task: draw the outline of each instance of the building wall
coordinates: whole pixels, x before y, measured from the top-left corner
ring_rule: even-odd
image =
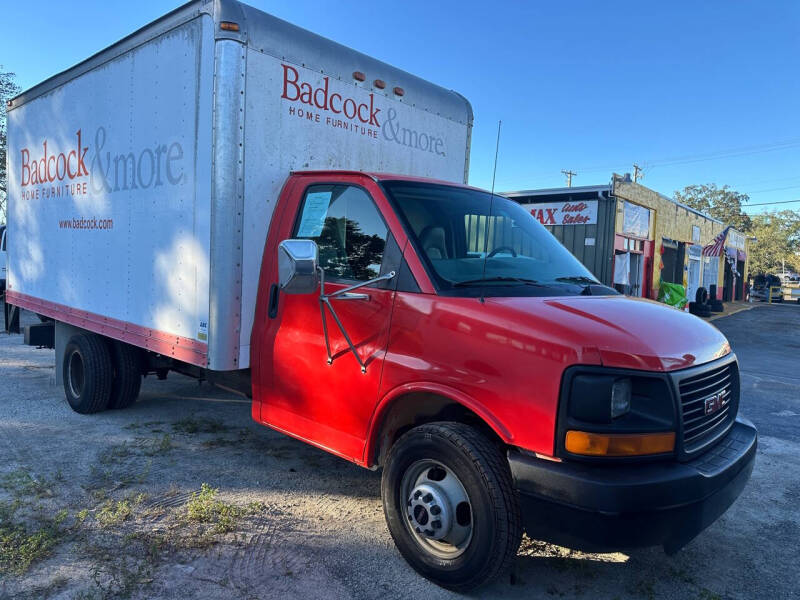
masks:
[[[640,184],[626,181],[616,173],[613,177],[613,193],[617,200],[616,232],[622,232],[624,200],[653,210],[651,217],[650,237],[655,243],[655,264],[652,270],[652,289],[657,292],[661,275],[659,264],[660,249],[663,237],[688,244],[708,245],[715,236],[723,230],[724,224],[719,221],[695,212]],[[724,257],[719,260],[717,284],[721,291],[724,275]],[[688,251],[684,256],[683,286],[687,286]],[[701,229],[699,242],[692,240],[693,226],[697,226]],[[710,282],[703,281],[702,285],[707,288]]]
[[[609,197],[610,186],[597,186],[590,189],[572,188],[555,190],[552,194],[542,193],[527,195],[523,192],[509,192],[509,196],[528,210],[585,266],[604,284],[611,285],[613,273],[614,224],[616,205],[616,201]],[[597,203],[596,221],[585,224],[553,224],[537,216],[536,208],[542,205],[563,204],[577,205],[582,203]]]
[[[562,200],[570,202],[585,200],[598,202],[597,223],[590,225],[544,225],[548,230],[585,266],[604,284],[611,285],[613,264],[612,263],[614,236],[613,222],[614,218],[615,203],[613,199],[595,197],[591,198],[583,198],[571,196],[567,196]]]
[[[597,224],[581,225],[555,225],[543,223],[565,247],[575,255],[605,285],[614,285],[614,262],[618,252],[639,253],[644,261],[644,279],[640,293],[630,289],[631,294],[657,298],[661,278],[662,242],[664,238],[686,244],[682,267],[682,283],[686,287],[688,283],[689,245],[696,245],[695,252],[712,241],[725,227],[723,223],[677,203],[673,200],[640,184],[631,182],[615,174],[612,178],[611,186],[592,186],[523,192],[509,192],[504,194],[526,207],[549,203],[598,201]],[[624,205],[626,201],[651,210],[647,238],[624,233]],[[718,298],[722,299],[725,271],[725,256],[716,258]],[[728,237],[725,245],[747,251],[747,238],[741,235]],[[746,280],[749,266],[746,260],[737,286]],[[693,239],[693,229],[699,227],[699,239]],[[704,279],[699,284],[708,288],[711,282]],[[704,274],[704,257],[700,264],[701,278]]]

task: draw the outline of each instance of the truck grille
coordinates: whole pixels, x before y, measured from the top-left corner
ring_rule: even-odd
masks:
[[[738,373],[735,361],[679,381],[682,415],[684,453],[689,454],[695,452],[721,436],[728,428],[735,418],[738,407],[738,396],[739,392]]]

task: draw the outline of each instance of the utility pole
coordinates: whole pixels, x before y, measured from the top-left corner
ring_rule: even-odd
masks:
[[[643,175],[642,168],[636,164],[633,164],[634,172],[634,183],[638,182],[638,181]]]
[[[572,185],[572,178],[573,176],[577,176],[577,172],[574,172],[570,170],[561,170],[561,173],[565,175],[567,180],[567,187],[571,187]]]

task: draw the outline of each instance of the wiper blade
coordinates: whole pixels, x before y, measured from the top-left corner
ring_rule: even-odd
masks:
[[[528,285],[542,286],[537,280],[523,278],[504,276],[495,276],[493,277],[488,277],[470,280],[455,282],[453,283],[453,287],[463,286],[477,284],[485,284],[493,282],[513,282]]]
[[[601,283],[589,277],[581,276],[568,276],[566,277],[559,277],[555,278],[555,281],[559,281],[579,283],[593,284],[597,284]]]

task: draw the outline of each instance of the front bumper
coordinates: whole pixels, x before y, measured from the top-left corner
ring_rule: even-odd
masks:
[[[509,453],[508,460],[520,498],[526,530],[531,537],[586,551],[613,551],[636,547],[663,545],[668,553],[676,552],[722,515],[741,493],[753,469],[757,444],[757,431],[750,421],[737,418],[728,434],[711,449],[689,462],[658,462],[642,464],[606,465],[545,461],[515,452]]]

